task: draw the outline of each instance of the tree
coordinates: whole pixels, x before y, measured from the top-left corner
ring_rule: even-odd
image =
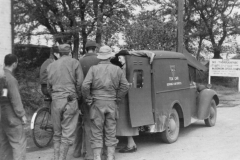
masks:
[[[185,30],[185,45],[188,50],[191,50],[191,47],[193,47],[194,41],[198,40],[199,42],[197,54],[198,56],[205,40],[210,42],[212,47],[212,51],[214,54],[214,58],[220,58],[220,54],[222,50],[222,46],[226,38],[230,36],[235,35],[240,33],[239,24],[240,26],[240,15],[238,12],[234,12],[234,9],[239,9],[240,3],[236,0],[185,0],[185,10],[184,8],[185,14],[184,18],[185,24],[184,28]],[[171,14],[172,16],[176,16],[176,0],[162,1],[158,0],[154,0],[155,2],[160,3],[166,14]]]
[[[152,50],[156,49],[161,50],[171,50],[176,47],[176,27],[175,23],[172,20],[165,22],[164,16],[163,18],[158,11],[152,10],[154,11],[145,11],[141,13],[134,19],[133,18],[133,22],[127,25],[124,32],[125,38],[127,44],[129,49],[147,49]]]
[[[68,43],[73,44],[74,57],[77,57],[80,41],[82,41],[83,47],[83,51],[85,51],[85,44],[88,38],[91,34],[96,33],[96,41],[99,45],[101,44],[104,25],[111,25],[112,19],[116,19],[115,15],[119,15],[115,25],[117,25],[120,23],[124,23],[128,18],[132,9],[131,3],[136,1],[118,0],[53,0],[21,0],[23,1],[14,0],[14,11],[16,31],[17,36],[23,39],[27,37],[28,39],[32,35],[39,35],[48,34],[53,35],[56,42],[60,43]],[[41,31],[35,31],[39,26],[43,26],[45,30]],[[116,28],[111,30],[113,33],[119,31],[118,27],[113,27]]]

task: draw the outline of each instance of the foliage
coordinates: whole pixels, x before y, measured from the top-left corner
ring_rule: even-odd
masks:
[[[214,53],[214,58],[220,58],[220,54],[222,50],[222,46],[226,38],[232,35],[240,34],[240,30],[239,28],[240,22],[239,20],[240,16],[239,12],[235,12],[233,11],[239,9],[240,4],[238,0],[185,0],[185,4],[184,8],[185,12],[184,18],[185,24],[184,28],[185,32],[185,45],[188,50],[191,51],[191,49],[196,47],[194,42],[198,40],[197,53],[198,56],[202,49],[202,45],[204,45],[204,40],[211,43],[211,47],[209,47],[210,51]],[[166,15],[170,15],[176,17],[176,10],[177,0],[166,0],[162,1],[158,0],[153,0],[163,6],[159,9]]]
[[[23,1],[14,0],[14,10],[15,26],[16,36],[22,39],[30,38],[32,34],[33,35],[43,35],[48,34],[53,35],[56,42],[60,43],[68,43],[73,44],[73,50],[75,59],[79,50],[79,46],[82,40],[83,47],[83,51],[85,51],[85,44],[88,38],[90,38],[94,34],[96,38],[96,42],[101,45],[103,37],[111,38],[111,35],[122,30],[122,24],[126,23],[130,16],[133,9],[133,6],[148,3],[147,0],[101,0],[53,0],[21,0]],[[40,26],[44,26],[43,30],[39,31],[35,30]]]
[[[22,99],[23,104],[28,113],[30,113],[43,106],[44,102],[43,100],[43,96],[40,89],[39,70],[40,70],[38,66],[36,69],[29,69],[31,70],[23,69],[22,70],[18,69],[16,72],[17,79],[19,83],[20,92]]]
[[[176,25],[174,21],[170,20],[171,21],[165,21],[164,23],[164,19],[158,11],[152,10],[154,11],[146,11],[142,12],[135,18],[133,22],[127,25],[126,26],[124,34],[125,34],[125,39],[129,49],[147,49],[152,50],[156,49],[161,50],[171,50],[176,47],[175,39],[176,37]]]
[[[44,102],[43,100],[43,96],[40,89],[40,82],[39,77],[40,67],[45,60],[49,57],[50,52],[50,48],[45,46],[25,45],[19,45],[19,44],[14,46],[15,51],[13,52],[17,55],[18,59],[18,66],[16,70],[16,73],[17,79],[19,83],[20,92],[24,106],[28,113],[34,111],[40,107],[43,106]]]
[[[50,47],[45,46],[27,45],[15,44],[14,47],[14,54],[16,54],[18,58],[19,64],[18,63],[18,68],[19,70],[30,69],[34,69],[41,66],[44,61],[49,57],[50,53]]]

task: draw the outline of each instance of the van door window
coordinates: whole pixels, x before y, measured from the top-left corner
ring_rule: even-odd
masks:
[[[134,70],[133,75],[133,87],[136,88],[142,88],[143,86],[143,78],[144,80],[143,74],[143,70]]]

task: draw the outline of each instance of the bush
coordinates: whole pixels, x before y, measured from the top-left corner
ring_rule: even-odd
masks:
[[[20,92],[22,99],[22,100],[24,107],[28,114],[30,114],[40,107],[42,107],[44,103],[43,96],[42,92],[41,91],[40,81],[39,77],[40,67],[45,60],[49,57],[50,53],[50,48],[46,46],[26,45],[15,45],[14,49],[14,53],[17,55],[18,59],[18,66],[16,70],[16,76],[19,83]]]
[[[25,110],[29,113],[33,112],[44,104],[43,98],[43,94],[42,94],[40,85],[39,72],[40,68],[38,67],[39,68],[28,70],[18,70],[18,72],[16,74],[19,84],[20,92]]]

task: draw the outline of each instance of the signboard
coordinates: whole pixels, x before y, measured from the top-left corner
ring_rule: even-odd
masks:
[[[211,76],[228,77],[240,77],[240,60],[226,59],[225,60],[221,59],[212,59],[210,60],[209,69],[209,85],[211,82]],[[239,91],[240,89],[240,83],[239,85]]]
[[[11,0],[0,0],[0,35],[0,66],[4,65],[3,64],[4,58],[6,54],[12,53],[12,34],[11,17]]]

